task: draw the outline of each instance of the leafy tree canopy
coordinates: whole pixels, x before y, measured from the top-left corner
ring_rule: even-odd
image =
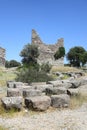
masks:
[[[83,47],[79,46],[74,46],[76,47],[71,48],[67,54],[67,58],[70,62],[71,65],[78,67],[80,67],[80,64],[84,65],[86,62],[87,61],[86,56],[87,56],[86,51]]]
[[[36,63],[37,63],[37,59],[39,55],[38,47],[34,45],[27,44],[27,46],[26,44],[20,54],[21,57],[23,57],[22,62],[23,64],[30,65],[30,64],[33,65]]]
[[[16,67],[21,66],[21,63],[15,60],[13,60],[7,61],[6,59],[5,66],[7,68]]]
[[[59,48],[54,55],[55,60],[59,59],[60,58],[65,56],[65,48],[63,47],[59,47]]]

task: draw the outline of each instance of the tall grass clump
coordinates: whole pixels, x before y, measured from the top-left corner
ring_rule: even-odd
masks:
[[[87,103],[87,95],[83,94],[85,95],[82,94],[78,94],[80,95],[74,96],[71,97],[70,106],[71,109],[77,108],[81,106],[82,104]]]

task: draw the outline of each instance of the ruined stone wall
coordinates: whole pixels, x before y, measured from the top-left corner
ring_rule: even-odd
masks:
[[[1,46],[0,48],[0,66],[5,66],[5,48],[4,50]]]
[[[47,44],[43,43],[41,39],[38,34],[37,34],[35,30],[32,30],[32,36],[31,43],[38,46],[39,51],[40,55],[39,54],[38,60],[39,64],[46,63],[48,62],[49,63],[53,65],[59,66],[63,65],[62,66],[64,65],[63,61],[64,63],[64,58],[63,57],[57,60],[54,59],[54,55],[56,51],[57,51],[59,47],[63,47],[64,45],[64,39],[62,38],[58,39],[57,43],[53,44]]]

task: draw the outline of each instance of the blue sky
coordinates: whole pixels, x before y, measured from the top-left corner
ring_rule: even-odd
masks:
[[[64,46],[66,50],[66,54],[69,50],[69,49],[75,46],[83,46],[87,51],[87,0],[0,0],[0,46],[6,49],[6,60],[10,60],[14,59],[18,61],[21,61],[21,57],[19,55],[25,44],[30,43],[31,43],[31,30],[34,29],[37,31],[41,38],[43,42],[52,44],[56,42],[59,38],[63,37],[64,39]]]

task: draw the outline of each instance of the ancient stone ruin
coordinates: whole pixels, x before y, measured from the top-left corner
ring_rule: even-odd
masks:
[[[0,48],[0,66],[5,66],[5,49],[1,47]]]
[[[63,79],[53,81],[43,82],[34,82],[29,85],[30,84],[20,82],[10,81],[7,82],[7,93],[5,98],[4,96],[1,100],[3,107],[8,110],[12,108],[14,108],[18,110],[22,110],[22,108],[24,108],[28,110],[43,111],[44,111],[50,108],[65,108],[70,106],[70,101],[71,97],[75,96],[79,96],[84,90],[84,93],[87,89],[87,77],[86,75],[85,77],[83,72],[73,73],[75,72],[69,72],[71,73],[67,73],[70,77],[66,80],[61,80]]]
[[[38,46],[39,52],[40,54],[38,59],[38,63],[40,64],[44,63],[48,63],[55,66],[61,66],[62,65],[63,67],[64,63],[63,64],[64,60],[64,57],[61,58],[57,60],[55,60],[54,55],[56,51],[57,51],[59,47],[63,47],[64,45],[64,39],[62,38],[58,39],[57,43],[53,44],[47,44],[43,43],[43,42],[35,30],[32,30],[32,36],[31,43]]]

